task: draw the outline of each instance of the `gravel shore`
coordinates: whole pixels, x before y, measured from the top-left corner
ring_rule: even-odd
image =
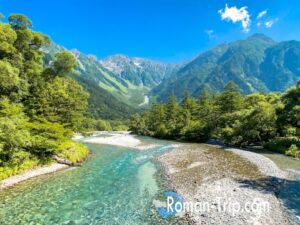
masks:
[[[172,188],[188,202],[206,204],[200,212],[188,212],[188,217],[196,224],[223,224],[238,225],[242,224],[271,225],[285,225],[290,223],[281,202],[276,196],[277,187],[280,186],[281,179],[287,178],[287,174],[279,169],[272,161],[261,155],[254,153],[237,149],[229,149],[225,150],[220,147],[203,144],[181,144],[180,146],[169,152],[157,158],[165,170],[166,175]],[[258,211],[251,208],[254,204],[259,204],[266,207]],[[235,210],[238,205],[241,210]]]
[[[157,147],[159,145],[148,143],[142,142],[142,141],[138,139],[136,135],[131,135],[130,132],[122,131],[116,132],[103,131],[95,133],[95,136],[93,136],[83,139],[83,142],[88,143],[102,144],[109,145],[125,147],[131,148],[142,151]],[[76,135],[76,140],[79,140],[83,138],[79,136],[79,139]],[[96,135],[104,135],[104,137],[100,137]]]
[[[264,175],[284,179],[288,177],[288,173],[279,169],[277,165],[271,160],[270,159],[256,153],[238,149],[234,148],[228,148],[227,151],[230,151],[246,159],[257,166],[258,168]]]
[[[40,167],[33,169],[27,171],[21,174],[10,177],[1,181],[0,182],[0,190],[10,187],[16,184],[21,182],[38,176],[56,172],[61,170],[69,168],[69,166],[62,164],[54,163],[48,166]]]

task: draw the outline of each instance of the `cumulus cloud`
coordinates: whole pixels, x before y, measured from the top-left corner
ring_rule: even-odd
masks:
[[[249,32],[251,23],[250,15],[246,7],[237,8],[236,6],[230,7],[226,4],[225,9],[221,9],[218,11],[221,16],[221,19],[224,20],[230,21],[234,23],[240,22],[245,32]]]
[[[267,14],[267,10],[266,10],[259,12],[259,13],[257,17],[257,19],[261,19],[263,17]]]
[[[215,30],[210,30],[212,29],[208,30],[205,30],[205,33],[208,35],[209,39],[212,39],[216,37],[214,31]]]
[[[265,22],[265,26],[268,28],[271,28],[278,20],[278,18],[274,19],[273,19]]]

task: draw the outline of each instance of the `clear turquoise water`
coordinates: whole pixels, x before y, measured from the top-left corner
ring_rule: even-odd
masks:
[[[161,141],[148,138],[142,138],[147,142],[160,144],[160,146],[147,151],[136,151],[132,149],[113,146],[91,144],[87,144],[93,155],[86,161],[82,167],[36,178],[19,184],[13,188],[0,192],[0,225],[23,225],[43,224],[47,225],[68,224],[91,225],[96,224],[106,225],[174,224],[182,224],[181,221],[160,219],[153,205],[153,199],[157,199],[157,195],[167,190],[159,166],[153,163],[151,159],[171,149],[173,142]],[[291,213],[291,219],[299,220],[294,217],[300,216],[300,172],[297,178],[292,181],[286,181],[278,197],[282,200],[284,205]],[[292,169],[296,171],[300,171],[300,162],[277,154],[265,155],[273,160],[284,169]]]
[[[111,146],[88,144],[89,149],[92,151],[93,155],[82,167],[75,169],[33,179],[20,184],[11,189],[0,192],[0,225],[45,224],[90,224],[131,224],[135,225],[144,224],[169,224],[170,221],[162,221],[158,216],[152,202],[156,195],[163,190],[161,181],[160,172],[150,159],[172,148],[170,144],[166,143],[161,146],[149,151],[135,151],[131,149]]]

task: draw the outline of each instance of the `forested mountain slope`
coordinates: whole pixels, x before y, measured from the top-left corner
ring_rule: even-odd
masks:
[[[279,43],[262,34],[256,34],[244,40],[222,44],[201,54],[193,60],[184,64],[167,64],[141,58],[118,55],[111,56],[99,61],[95,56],[82,54],[77,49],[70,50],[77,60],[77,66],[73,76],[77,80],[89,90],[90,96],[89,113],[96,118],[103,118],[120,119],[128,117],[134,111],[147,107],[150,104],[142,104],[147,97],[151,102],[165,100],[173,93],[181,99],[187,91],[197,98],[205,86],[212,92],[221,92],[225,84],[230,81],[234,81],[242,90],[244,94],[260,92],[283,91],[295,84],[300,76],[300,42],[296,41],[281,42]],[[43,50],[48,53],[46,59],[47,63],[51,63],[56,52],[65,49],[53,43]]]
[[[195,59],[182,68],[170,79],[164,81],[160,85],[153,89],[152,94],[157,95],[159,100],[166,100],[170,94],[174,93],[177,97],[182,98],[185,91],[189,91],[194,97],[199,96],[204,87],[206,87],[213,92],[217,92],[222,91],[225,84],[230,81],[234,81],[242,90],[245,94],[257,92],[283,91],[296,83],[300,76],[299,63],[300,65],[300,42],[296,41],[283,42],[279,43],[264,35],[260,34],[255,34],[247,39],[223,44],[201,54]]]
[[[108,57],[103,60],[98,60],[94,55],[86,55],[75,49],[69,51],[76,57],[77,65],[72,77],[76,79],[79,83],[83,85],[90,94],[89,101],[89,113],[93,118],[112,119],[121,119],[128,118],[132,113],[141,110],[149,104],[143,104],[146,96],[150,98],[148,94],[151,89],[161,83],[163,79],[169,78],[178,67],[177,65],[166,64],[142,58],[133,58],[123,55],[116,55]],[[44,46],[43,50],[45,54],[45,60],[46,64],[50,65],[54,59],[56,53],[67,49],[52,42],[50,45]]]

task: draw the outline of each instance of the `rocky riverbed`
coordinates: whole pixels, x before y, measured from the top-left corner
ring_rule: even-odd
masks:
[[[287,214],[280,200],[276,197],[277,193],[281,186],[288,178],[288,174],[277,167],[275,163],[263,156],[255,153],[234,149],[224,149],[220,147],[202,144],[181,144],[179,147],[156,158],[162,165],[171,186],[177,193],[184,197],[186,202],[201,203],[206,206],[201,208],[200,212],[188,212],[188,215],[195,224],[229,224],[234,225],[241,224],[260,224],[264,225],[269,224],[290,224]],[[254,206],[262,206],[258,209]]]

